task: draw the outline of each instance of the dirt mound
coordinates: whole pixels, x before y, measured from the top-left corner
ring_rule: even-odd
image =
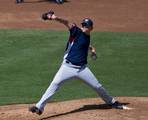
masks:
[[[50,2],[50,0],[24,0],[25,2],[21,4],[17,4],[16,5],[15,0],[3,0],[0,4],[0,28],[43,28],[56,29],[61,30],[66,28],[55,22],[51,22],[49,25],[49,21],[47,22],[43,22],[40,17],[42,13],[46,11],[51,9],[55,11],[59,17],[60,16],[67,18],[69,21],[76,22],[78,25],[84,17],[89,17],[93,19],[95,24],[95,30],[100,31],[116,31],[116,32],[120,31],[127,32],[148,32],[148,14],[147,16],[148,6],[147,8],[148,1],[146,0],[134,0],[134,2],[130,0],[122,0],[124,1],[118,0],[77,0],[79,1],[73,0],[68,0],[64,4],[60,5],[57,4],[53,2]]]
[[[25,104],[21,105],[17,105],[1,106],[0,109],[0,120],[147,120],[148,116],[148,98],[128,97],[122,97],[120,98],[116,98],[121,102],[125,104],[127,104],[127,106],[133,108],[132,110],[127,110],[111,109],[110,107],[103,103],[104,102],[100,99],[95,98],[93,99],[86,99],[76,100],[61,102],[56,102],[47,104],[47,105],[44,112],[41,116],[28,112],[28,109],[29,105]]]

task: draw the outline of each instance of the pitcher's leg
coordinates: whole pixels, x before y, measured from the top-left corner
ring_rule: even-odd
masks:
[[[52,82],[44,94],[40,100],[36,105],[36,107],[43,111],[44,109],[44,107],[49,99],[51,98],[58,89],[63,82],[68,79],[74,76],[74,72],[68,72],[71,71],[71,68],[68,67],[64,65],[63,64],[55,76]]]
[[[87,66],[85,69],[78,74],[78,77],[83,80],[83,81],[94,89],[107,104],[113,104],[115,102],[114,98],[111,97],[105,89],[99,82],[94,75]]]

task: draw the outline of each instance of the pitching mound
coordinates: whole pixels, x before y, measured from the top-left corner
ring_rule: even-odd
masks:
[[[47,104],[47,105],[44,112],[41,116],[28,112],[28,109],[29,105],[25,104],[21,105],[17,105],[1,106],[0,109],[0,120],[147,120],[148,116],[148,98],[143,98],[133,97],[135,98],[129,97],[122,97],[120,98],[116,98],[122,103],[127,105],[125,106],[132,108],[131,110],[125,110],[113,109],[109,106],[105,104],[104,104],[102,100],[96,98],[94,99],[88,99],[76,100],[61,102],[56,102]]]

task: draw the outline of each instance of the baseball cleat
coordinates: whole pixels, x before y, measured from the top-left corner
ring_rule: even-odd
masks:
[[[123,108],[124,106],[124,105],[117,101],[111,105],[113,107],[111,108],[120,109],[125,109]]]
[[[33,113],[35,113],[39,115],[43,114],[42,113],[42,111],[35,106],[33,106],[29,108],[29,111]]]
[[[19,3],[23,3],[25,1],[23,0],[16,0],[17,5]]]

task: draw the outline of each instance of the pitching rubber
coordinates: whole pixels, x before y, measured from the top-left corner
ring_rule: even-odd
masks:
[[[131,110],[134,109],[126,106],[123,106],[123,110]]]

